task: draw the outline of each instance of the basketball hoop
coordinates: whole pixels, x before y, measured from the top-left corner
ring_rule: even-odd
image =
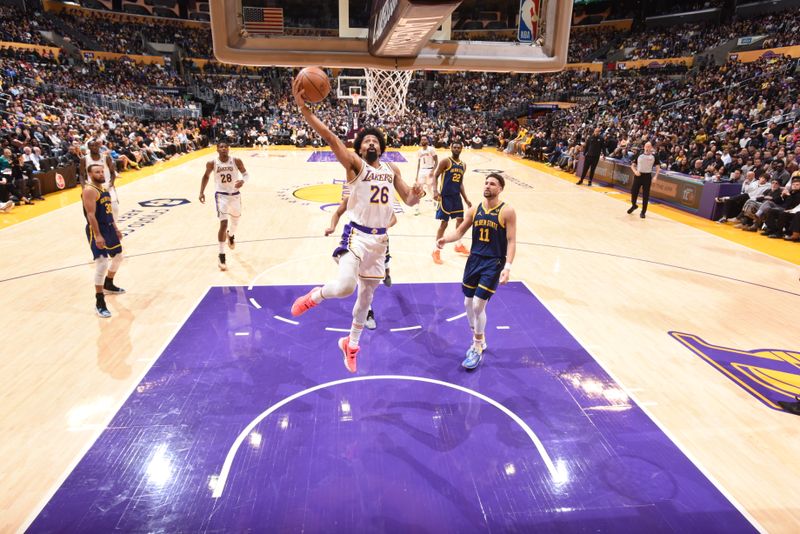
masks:
[[[386,70],[371,68],[366,68],[367,88],[367,112],[371,115],[399,118],[406,112],[406,98],[411,78],[413,74],[413,70]]]

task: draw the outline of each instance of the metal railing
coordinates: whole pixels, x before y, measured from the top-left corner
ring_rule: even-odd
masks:
[[[68,96],[86,105],[111,110],[123,115],[149,120],[165,120],[182,118],[189,119],[199,119],[202,111],[198,108],[186,108],[154,106],[138,102],[111,98],[101,95],[54,84],[45,83],[37,86],[34,80],[27,78],[23,80],[27,85],[38,87],[43,91]]]

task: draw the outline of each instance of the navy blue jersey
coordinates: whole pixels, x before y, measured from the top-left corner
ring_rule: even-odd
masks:
[[[471,254],[495,258],[505,258],[507,251],[507,238],[505,226],[501,216],[501,212],[505,204],[504,202],[487,212],[482,201],[477,207],[472,227],[472,239]]]
[[[96,190],[100,194],[96,201],[95,214],[101,232],[105,226],[112,227],[113,225],[113,216],[111,199],[110,194],[107,190],[99,187],[89,182],[88,186]],[[88,218],[84,207],[84,216],[87,217],[87,224],[88,222]]]
[[[103,248],[98,247],[95,238],[94,233],[88,221],[88,217],[84,207],[84,215],[87,220],[86,229],[86,236],[95,259],[101,256],[114,256],[122,251],[122,247],[113,224],[112,202],[109,192],[92,184],[88,184],[87,187],[93,187],[99,194],[95,207],[95,216],[97,220],[100,232],[106,243]]]
[[[443,173],[440,194],[443,196],[459,196],[462,182],[465,170],[465,166],[463,162],[456,160],[450,157],[448,166]]]

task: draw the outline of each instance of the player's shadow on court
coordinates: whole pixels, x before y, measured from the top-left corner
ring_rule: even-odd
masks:
[[[97,339],[97,363],[100,370],[116,380],[122,380],[128,378],[132,371],[131,365],[127,361],[132,351],[132,345],[130,332],[133,324],[134,316],[122,303],[120,299],[115,298],[111,304],[114,316],[110,319],[98,319],[100,326],[100,334]]]

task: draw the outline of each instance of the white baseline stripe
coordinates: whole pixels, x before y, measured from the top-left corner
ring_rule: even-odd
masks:
[[[509,330],[510,328],[510,326],[497,326],[496,329],[501,330]]]
[[[390,329],[391,332],[395,332],[406,331],[420,329],[423,327],[421,325],[417,325],[415,326],[398,328],[394,328]]]
[[[349,333],[350,331],[350,329],[338,328],[330,327],[326,327],[325,329],[326,331],[337,332],[345,332]]]
[[[280,321],[290,324],[295,325],[299,325],[300,323],[296,321],[285,318],[278,315],[274,315],[273,318]]]
[[[252,297],[248,299],[254,307],[258,309],[262,309],[262,306]]]
[[[246,437],[262,420],[282,407],[299,398],[319,390],[335,386],[359,381],[380,380],[403,380],[429,383],[446,387],[472,395],[492,405],[507,415],[523,429],[534,444],[546,466],[552,479],[559,480],[564,477],[556,468],[540,440],[533,431],[520,417],[503,405],[493,399],[475,391],[455,384],[434,379],[414,376],[400,375],[374,375],[337,380],[321,384],[298,392],[274,404],[250,422],[247,426],[237,437],[228,452],[212,493],[213,498],[221,497],[235,457],[242,443]]]
[[[466,312],[464,312],[460,314],[447,319],[446,320],[447,322],[451,322],[455,320],[459,319],[466,316]]]
[[[249,332],[237,332],[236,331],[235,336],[248,336],[250,335]]]

